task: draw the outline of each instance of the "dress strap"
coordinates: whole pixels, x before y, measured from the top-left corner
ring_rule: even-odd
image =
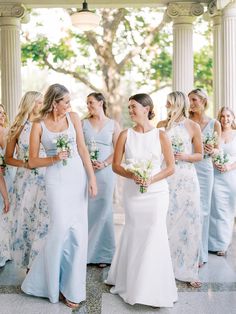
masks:
[[[41,120],[40,123],[41,127],[44,133],[45,130],[47,130],[46,126],[43,120]]]
[[[72,126],[74,129],[74,125],[71,119],[69,111],[68,113],[67,111],[66,116],[68,123],[68,128],[69,130]]]

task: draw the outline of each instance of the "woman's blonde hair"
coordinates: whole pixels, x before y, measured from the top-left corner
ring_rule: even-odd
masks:
[[[207,93],[204,89],[200,88],[196,88],[189,92],[188,96],[191,96],[189,95],[194,94],[198,96],[204,103],[204,109],[206,110],[208,106],[208,97]]]
[[[6,111],[4,106],[2,105],[4,104],[0,104],[0,106],[3,110],[4,115],[5,119],[3,127],[6,128],[9,126],[9,119]]]
[[[172,126],[174,122],[175,122],[183,116],[184,117],[188,118],[189,114],[189,100],[187,96],[182,92],[178,91],[174,91],[167,95],[167,102],[169,102],[170,106],[170,108],[168,108],[168,113],[166,129],[170,129]]]
[[[36,101],[43,97],[42,93],[35,91],[29,91],[25,93],[25,94],[22,98],[19,105],[18,110],[18,114],[17,114],[13,123],[9,131],[8,138],[9,141],[16,136],[16,135],[20,130],[27,120],[30,114],[34,108]]]
[[[44,118],[50,112],[52,112],[54,103],[58,103],[63,99],[66,94],[70,94],[69,93],[68,89],[64,86],[60,84],[54,84],[50,86],[49,87],[44,96],[43,105],[42,109],[41,109],[38,117],[36,117],[40,120]]]
[[[223,108],[222,106],[218,112],[217,116],[217,120],[221,123],[221,116],[224,110],[225,111],[229,111],[232,115],[234,120],[233,121],[231,125],[232,129],[236,129],[236,126],[235,115],[232,109],[226,106],[223,106]]]

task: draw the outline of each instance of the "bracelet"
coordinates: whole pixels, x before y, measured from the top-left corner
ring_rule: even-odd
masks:
[[[105,168],[106,166],[107,168],[108,164],[105,160],[103,163]]]

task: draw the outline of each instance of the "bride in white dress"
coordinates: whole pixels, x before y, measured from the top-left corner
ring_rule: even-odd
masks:
[[[137,94],[129,98],[129,113],[132,121],[136,123],[134,127],[124,131],[120,135],[115,150],[113,162],[113,171],[126,178],[125,182],[124,191],[125,224],[121,239],[112,262],[106,283],[115,286],[111,288],[111,293],[118,294],[122,297],[124,301],[132,305],[136,303],[141,304],[158,307],[172,307],[173,303],[177,301],[177,290],[174,277],[167,234],[166,222],[166,218],[169,201],[169,195],[168,186],[165,178],[174,173],[174,160],[169,139],[165,133],[153,127],[149,120],[154,116],[152,99],[146,94]],[[145,180],[141,179],[129,171],[122,164],[123,154],[126,161],[131,159],[142,160],[147,160],[151,158],[153,166],[151,177]],[[147,186],[147,193],[141,193],[140,191],[140,186]],[[163,170],[160,167],[164,155],[166,166]]]

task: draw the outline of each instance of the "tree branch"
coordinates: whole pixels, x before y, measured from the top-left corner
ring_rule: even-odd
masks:
[[[172,85],[168,83],[161,86],[157,87],[156,87],[151,91],[149,93],[150,95],[167,87],[171,87]]]
[[[164,26],[166,22],[165,21],[165,15],[164,13],[162,20],[158,26],[149,31],[149,34],[145,39],[142,44],[137,47],[136,47],[128,53],[118,65],[119,72],[120,71],[128,61],[138,54],[147,46],[151,43],[157,31],[158,33]]]
[[[78,73],[73,71],[67,70],[63,68],[59,67],[56,67],[48,61],[47,57],[44,57],[43,59],[46,65],[51,69],[59,73],[70,75],[79,80],[87,86],[96,92],[100,92],[100,89],[99,89],[89,81],[89,80],[82,76]]]

